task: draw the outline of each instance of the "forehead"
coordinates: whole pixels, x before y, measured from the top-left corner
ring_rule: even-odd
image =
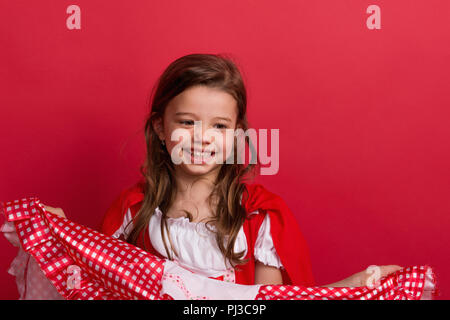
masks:
[[[170,101],[169,105],[167,106],[166,113],[173,116],[177,113],[191,113],[199,117],[205,118],[222,117],[228,117],[233,120],[237,115],[237,103],[233,96],[226,92],[220,89],[203,86],[195,86],[185,90]]]

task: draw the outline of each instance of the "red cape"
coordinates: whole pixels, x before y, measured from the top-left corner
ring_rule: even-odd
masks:
[[[254,284],[255,262],[253,251],[259,228],[266,214],[270,215],[271,233],[275,248],[285,269],[282,268],[283,284],[291,284],[305,286],[315,286],[312,271],[308,247],[299,227],[295,216],[281,197],[270,192],[260,184],[244,184],[248,192],[244,192],[242,203],[248,214],[247,218],[244,222],[243,227],[247,240],[249,250],[246,257],[249,262],[236,268],[236,283],[243,284]],[[144,198],[145,181],[141,180],[133,186],[125,190],[117,197],[104,216],[100,230],[104,234],[111,235],[121,227],[125,213],[129,207],[133,217],[137,213]],[[150,253],[163,258],[151,245],[147,231],[145,239],[147,249]],[[137,243],[139,247],[143,248],[142,243]],[[257,210],[258,214],[249,214]]]

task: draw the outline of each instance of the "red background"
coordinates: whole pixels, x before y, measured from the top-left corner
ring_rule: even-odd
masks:
[[[280,128],[280,169],[277,175],[257,178],[270,190],[282,196],[295,213],[310,248],[314,274],[319,285],[340,280],[373,264],[428,264],[435,268],[442,298],[450,298],[448,233],[450,229],[450,125],[450,26],[448,22],[450,2],[446,0],[348,1],[212,1],[208,0],[170,1],[21,1],[2,1],[1,22],[0,169],[0,201],[37,195],[45,204],[63,208],[71,220],[96,228],[104,213],[119,192],[136,181],[145,150],[142,129],[148,109],[146,102],[155,80],[171,61],[188,53],[230,53],[235,56],[248,84],[250,125],[255,128]],[[17,251],[1,236],[0,299],[16,299],[17,293],[13,277],[7,274],[7,269]],[[67,30],[66,25],[66,7],[75,3],[81,7],[81,30]],[[371,3],[381,7],[381,30],[368,30],[366,9]]]

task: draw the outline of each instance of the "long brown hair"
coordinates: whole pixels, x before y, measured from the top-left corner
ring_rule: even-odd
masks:
[[[161,232],[167,256],[172,259],[165,240],[165,231],[169,236],[169,241],[173,251],[178,255],[173,246],[168,230],[166,213],[171,205],[175,195],[174,165],[166,148],[161,143],[152,125],[154,120],[163,117],[165,109],[171,99],[192,86],[201,85],[220,89],[233,96],[237,103],[238,113],[237,122],[245,132],[248,128],[246,113],[247,109],[247,92],[240,71],[232,59],[222,54],[191,54],[179,58],[170,64],[162,74],[153,88],[152,93],[150,113],[145,123],[145,137],[147,149],[146,159],[140,170],[147,183],[144,192],[145,196],[141,207],[132,221],[133,227],[127,239],[128,243],[136,244],[139,237],[143,237],[150,220],[158,206],[161,212]],[[245,189],[244,182],[259,165],[259,160],[256,155],[256,164],[252,160],[248,165],[241,164],[237,161],[236,142],[236,136],[234,142],[234,151],[235,158],[232,164],[226,163],[221,165],[213,190],[208,199],[210,205],[214,202],[215,212],[207,223],[214,223],[217,244],[224,257],[224,261],[229,260],[232,266],[248,262],[243,260],[244,252],[235,253],[233,249],[239,231],[247,214],[239,201]],[[245,141],[249,148],[253,148],[250,138],[245,135]],[[185,211],[191,221],[193,217],[189,212]],[[145,238],[141,239],[145,249]],[[226,246],[223,242],[227,238]]]

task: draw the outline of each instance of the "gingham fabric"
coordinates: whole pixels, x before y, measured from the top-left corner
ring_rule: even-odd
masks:
[[[349,288],[308,287],[291,285],[243,285],[204,277],[193,273],[168,260],[159,258],[137,247],[45,211],[38,198],[34,197],[2,203],[1,211],[5,214],[8,223],[14,223],[22,253],[22,257],[31,256],[32,263],[26,263],[28,267],[19,272],[21,266],[15,266],[17,280],[34,277],[39,273],[41,278],[46,277],[63,299],[144,299],[161,300],[184,299],[295,300],[373,300],[394,299],[398,300],[431,299],[436,293],[436,281],[432,269],[427,266],[412,266],[404,268],[380,280],[378,286]],[[57,298],[53,292],[48,298]],[[27,281],[30,291],[33,284]],[[31,273],[33,264],[39,268],[34,267],[34,274]],[[37,299],[38,293],[30,297]],[[14,263],[20,260],[18,255]]]
[[[391,275],[382,279],[376,287],[356,287],[350,288],[341,287],[337,288],[327,287],[308,287],[284,286],[280,285],[274,286],[266,286],[261,289],[256,299],[261,300],[284,300],[288,299],[297,300],[396,300],[408,300],[431,299],[437,292],[435,289],[435,276],[430,267],[426,266],[412,266],[406,267]]]

